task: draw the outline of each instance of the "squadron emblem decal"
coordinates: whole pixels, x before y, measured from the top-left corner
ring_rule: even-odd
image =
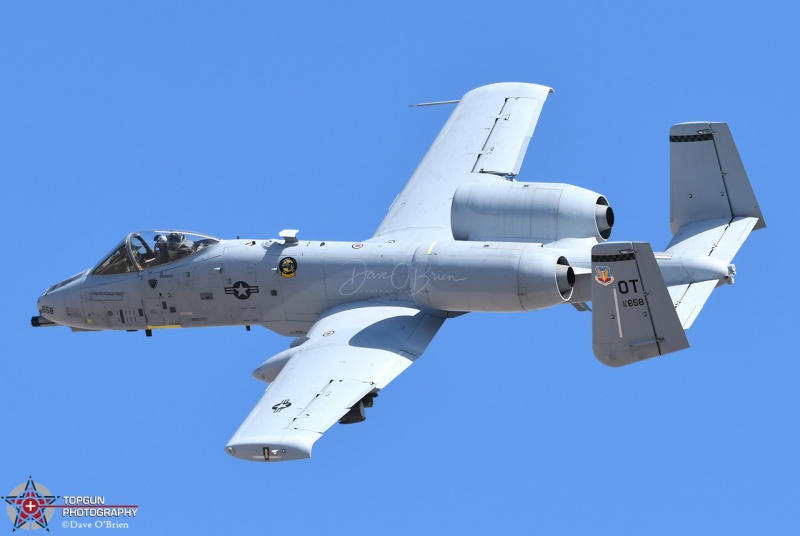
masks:
[[[597,266],[595,269],[595,275],[594,279],[600,284],[604,286],[607,286],[614,282],[614,277],[610,275],[610,267],[606,266]]]
[[[296,276],[297,266],[297,261],[292,257],[286,257],[280,260],[278,268],[281,276],[289,278]]]
[[[258,286],[252,286],[247,283],[243,281],[238,281],[230,287],[225,287],[225,294],[230,294],[241,300],[247,299],[252,295],[250,294],[259,293],[259,289]]]

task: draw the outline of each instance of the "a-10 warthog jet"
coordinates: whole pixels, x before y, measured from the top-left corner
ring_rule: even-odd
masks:
[[[605,196],[569,184],[516,182],[515,178],[550,88],[534,84],[500,83],[475,89],[465,95],[373,236],[360,242],[301,241],[294,230],[284,230],[278,239],[222,240],[209,236],[166,229],[128,234],[98,265],[47,289],[39,299],[33,326],[64,325],[76,330],[144,330],[148,336],[157,328],[260,325],[296,340],[256,369],[254,377],[269,383],[265,394],[226,446],[227,453],[246,460],[275,461],[309,458],[313,443],[334,423],[362,422],[377,393],[419,357],[447,318],[474,311],[493,312],[529,311],[567,304],[592,312],[594,354],[604,365],[620,366],[689,347],[685,334],[715,287],[734,281],[733,257],[751,231],[766,225],[726,123],[695,122],[675,125],[670,130],[671,226],[674,237],[663,252],[654,253],[647,242],[608,242],[615,216]]]

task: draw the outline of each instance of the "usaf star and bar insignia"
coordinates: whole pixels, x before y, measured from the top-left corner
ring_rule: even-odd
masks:
[[[241,300],[247,300],[252,294],[259,293],[259,286],[251,285],[244,281],[238,281],[229,287],[225,287],[225,295],[232,295]],[[278,270],[281,276],[288,278],[295,277],[297,269],[297,261],[292,257],[285,257],[279,261]]]
[[[233,295],[240,300],[244,300],[249,298],[252,294],[259,293],[259,286],[252,286],[247,283],[243,281],[238,281],[230,287],[225,287],[225,294],[229,295]]]

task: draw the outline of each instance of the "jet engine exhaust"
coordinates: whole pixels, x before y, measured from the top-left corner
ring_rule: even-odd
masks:
[[[574,286],[576,280],[574,270],[569,264],[566,258],[562,256],[558,259],[556,269],[556,281],[558,290],[565,299],[568,299],[570,292]]]
[[[604,203],[605,199],[601,197],[598,201],[598,203],[595,208],[595,219],[598,231],[603,238],[606,239],[610,238],[611,230],[614,224],[614,213],[611,207],[607,203]]]

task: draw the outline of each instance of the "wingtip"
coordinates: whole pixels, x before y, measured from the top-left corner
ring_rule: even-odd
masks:
[[[315,432],[300,430],[293,430],[291,434],[251,436],[244,438],[235,437],[225,446],[225,452],[234,457],[247,461],[270,462],[296,460],[310,458],[313,444],[322,435]]]

